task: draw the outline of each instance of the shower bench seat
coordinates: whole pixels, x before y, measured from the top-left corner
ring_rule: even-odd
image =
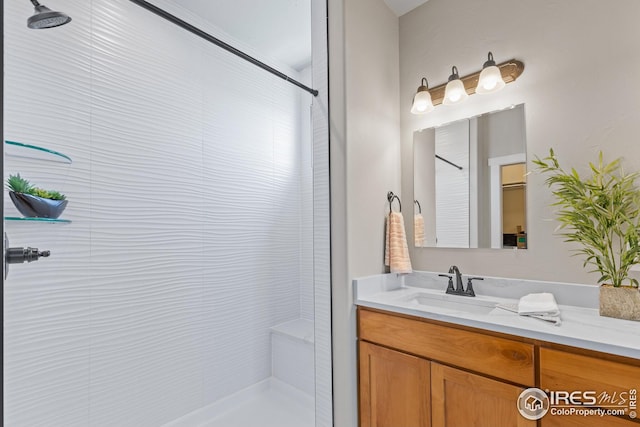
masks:
[[[314,325],[312,321],[300,318],[276,325],[271,328],[272,358],[272,376],[312,396],[314,395],[315,382],[314,377]]]

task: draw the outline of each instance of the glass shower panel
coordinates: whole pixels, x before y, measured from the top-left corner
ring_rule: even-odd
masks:
[[[329,236],[318,234],[317,174],[329,168],[315,159],[327,144],[312,137],[309,94],[185,31],[127,0],[88,2],[73,0],[64,5],[73,22],[45,34],[25,28],[29,7],[13,1],[5,5],[5,140],[40,145],[74,159],[66,165],[26,158],[4,158],[5,175],[19,173],[37,184],[64,192],[68,201],[62,223],[18,220],[4,222],[13,244],[51,249],[51,257],[30,265],[15,265],[5,285],[5,425],[186,426],[198,421],[225,426],[222,410],[236,404],[235,422],[250,425],[272,418],[276,424],[315,425],[315,344],[318,268],[329,269],[314,257],[315,244],[328,242]],[[310,52],[295,64],[285,63],[278,53],[235,37],[205,19],[207,15],[186,9],[197,2],[153,2],[215,36],[225,35],[253,55],[310,85],[311,76]],[[5,194],[5,217],[22,217]],[[268,414],[250,408],[260,396]],[[238,35],[246,24],[236,17]],[[273,31],[282,25],[265,25]]]

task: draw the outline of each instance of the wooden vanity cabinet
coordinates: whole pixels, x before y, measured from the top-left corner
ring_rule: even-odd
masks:
[[[470,426],[483,427],[518,426],[562,427],[583,426],[640,427],[640,423],[627,417],[565,416],[547,414],[538,421],[524,419],[517,410],[517,402],[521,392],[531,386],[545,390],[592,391],[619,395],[633,389],[640,393],[640,360],[585,350],[501,334],[398,314],[360,307],[358,311],[359,363],[359,411],[361,427],[466,427]],[[636,411],[640,415],[640,399]]]
[[[531,344],[383,312],[359,308],[358,313],[359,345],[359,411],[361,427],[466,427],[470,426],[513,427],[535,426],[536,422],[523,419],[517,411],[517,399],[523,390],[534,385],[534,348]]]
[[[430,362],[424,359],[376,345],[360,341],[359,346],[360,404],[360,426],[393,427],[431,427],[430,403]]]

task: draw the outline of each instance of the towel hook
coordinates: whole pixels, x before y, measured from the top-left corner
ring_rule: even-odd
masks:
[[[387,194],[387,199],[389,203],[389,213],[392,213],[392,204],[394,199],[398,201],[399,208],[399,212],[401,212],[402,208],[401,207],[401,202],[398,196],[393,193],[394,192],[389,191]]]
[[[418,200],[414,200],[414,204],[417,204],[418,206],[419,212],[421,215],[421,206]]]

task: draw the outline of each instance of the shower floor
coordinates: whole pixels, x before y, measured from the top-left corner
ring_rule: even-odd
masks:
[[[217,403],[211,410],[203,411],[197,414],[191,414],[164,426],[167,427],[290,427],[315,427],[315,407],[313,398],[297,389],[275,378],[271,378],[245,392],[241,392],[231,400]]]
[[[257,426],[268,427],[313,427],[315,423],[313,399],[301,392],[275,379],[271,379],[271,386],[257,395],[209,422],[203,423],[200,427],[253,427]]]

